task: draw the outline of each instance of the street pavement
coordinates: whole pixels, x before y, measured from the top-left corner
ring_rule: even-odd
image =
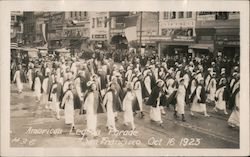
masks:
[[[235,148],[239,148],[239,129],[232,128],[228,126],[227,121],[231,112],[230,110],[228,115],[224,115],[223,112],[216,113],[212,111],[213,106],[207,105],[208,113],[212,116],[208,117],[204,117],[203,114],[194,113],[194,117],[190,115],[189,107],[186,105],[186,122],[182,122],[180,117],[178,120],[173,117],[173,107],[166,109],[166,115],[162,115],[163,125],[161,126],[149,120],[149,107],[144,105],[145,115],[143,119],[137,114],[135,117],[136,130],[132,132],[130,127],[123,124],[123,112],[118,113],[118,121],[116,122],[116,126],[119,131],[120,135],[114,133],[110,133],[106,128],[106,113],[98,114],[98,123],[97,128],[100,134],[100,135],[96,137],[88,136],[82,136],[78,131],[84,131],[86,127],[86,119],[85,115],[79,115],[79,110],[75,110],[75,124],[76,132],[69,133],[70,126],[64,124],[64,114],[63,110],[60,111],[61,119],[57,120],[55,114],[52,110],[45,109],[45,106],[40,103],[35,101],[34,93],[28,88],[28,84],[24,84],[24,92],[18,95],[15,84],[11,84],[10,125],[10,147],[43,147],[47,148],[60,147],[104,148]]]

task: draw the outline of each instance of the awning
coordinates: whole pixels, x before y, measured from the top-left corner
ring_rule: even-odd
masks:
[[[207,49],[211,52],[215,51],[214,50],[214,45],[212,44],[192,44],[194,45],[190,45],[189,48],[198,49]]]
[[[60,48],[62,49],[57,49],[54,51],[61,53],[69,53],[71,51],[65,48]]]

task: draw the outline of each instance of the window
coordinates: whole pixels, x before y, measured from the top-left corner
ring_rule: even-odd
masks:
[[[82,12],[79,12],[79,16],[81,17],[82,16]]]
[[[178,18],[184,18],[184,12],[179,12],[178,14]]]
[[[73,17],[73,12],[70,12],[70,17]]]
[[[105,17],[104,24],[105,29],[107,26],[107,17]]]
[[[217,12],[216,15],[216,20],[224,20],[228,19],[229,13],[227,12]]]
[[[170,14],[170,18],[173,19],[177,18],[176,17],[176,12],[171,12]]]
[[[11,16],[11,20],[14,21],[15,19],[15,17],[13,16]]]
[[[98,17],[100,18],[97,18],[97,27],[102,27],[102,17]]]
[[[85,10],[84,15],[85,18],[87,16],[87,12]]]
[[[187,18],[192,18],[192,12],[187,12],[186,15]]]
[[[95,28],[95,18],[93,18],[92,21],[92,28]]]
[[[164,12],[163,15],[163,19],[168,19],[168,12]]]

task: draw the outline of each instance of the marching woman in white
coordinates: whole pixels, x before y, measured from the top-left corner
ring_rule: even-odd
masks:
[[[37,70],[36,74],[33,84],[34,88],[33,89],[35,93],[36,102],[39,102],[41,98],[41,93],[42,87],[41,80],[39,76],[40,75],[38,71]]]
[[[115,106],[116,102],[113,100],[117,100],[113,97],[115,97],[115,91],[116,93],[115,87],[115,83],[111,82],[110,84],[110,88],[106,93],[103,100],[103,105],[106,106],[107,116],[107,128],[110,130],[118,131],[117,130],[115,126]]]
[[[144,83],[148,94],[150,95],[152,90],[151,87],[151,75],[150,70],[145,70],[143,73],[145,78],[144,79]]]
[[[87,84],[88,87],[90,88],[86,94],[83,107],[86,112],[87,126],[87,130],[91,135],[96,136],[97,134],[96,130],[97,124],[97,111],[99,103],[99,97],[100,95],[98,91],[97,92],[97,87],[95,83],[91,81],[90,80]]]
[[[59,121],[60,117],[60,100],[61,92],[62,88],[60,82],[59,84],[57,80],[59,79],[56,78],[54,83],[52,85],[50,92],[49,99],[52,100],[52,104],[53,108],[56,113],[56,117]]]
[[[70,84],[67,85],[69,86],[62,99],[61,105],[61,108],[65,109],[64,110],[65,120],[65,124],[67,125],[71,124],[70,134],[75,128],[74,127],[74,96],[72,90],[73,86],[70,82]]]
[[[157,80],[157,86],[153,88],[153,89],[146,104],[150,106],[150,117],[151,121],[157,122],[161,127],[163,122],[163,120],[162,122],[161,115],[161,107],[160,109],[161,101],[162,93],[162,89],[164,85],[164,81],[160,80]]]
[[[220,84],[216,92],[216,98],[217,100],[215,104],[216,104],[214,108],[214,111],[217,112],[219,110],[223,110],[225,115],[227,115],[228,114],[226,110],[226,106],[225,93],[227,89],[226,88],[226,80],[224,79],[221,80],[221,86]]]
[[[182,121],[184,122],[186,121],[184,116],[185,108],[186,102],[185,104],[186,92],[186,88],[184,84],[184,79],[182,78],[180,78],[180,83],[178,88],[176,97],[177,101],[175,109],[175,111],[174,115],[176,119],[178,117],[177,114],[178,113],[182,115]]]
[[[31,90],[32,88],[32,87],[34,76],[34,68],[32,63],[29,67],[29,69],[27,73],[28,80],[30,88]]]
[[[206,99],[210,102],[214,102],[215,101],[216,87],[216,79],[215,78],[216,74],[214,73],[212,73],[210,81],[208,83],[208,87],[207,85],[208,91],[207,89],[208,93],[208,98]]]
[[[124,124],[127,125],[129,124],[127,123],[131,123],[132,129],[133,130],[135,130],[135,127],[133,113],[133,103],[135,98],[135,94],[132,91],[132,87],[131,83],[128,83],[127,86],[127,91],[126,95],[123,100],[123,104],[124,118]]]
[[[19,65],[17,70],[14,75],[13,82],[16,82],[17,90],[18,88],[18,93],[22,93],[23,88],[23,84],[21,78],[21,73],[20,72],[21,66]]]
[[[191,115],[193,115],[193,112],[203,112],[205,117],[209,117],[210,115],[207,114],[206,106],[205,102],[206,100],[206,96],[204,84],[204,79],[202,78],[201,77],[198,81],[198,85],[195,91],[195,95],[192,102],[191,111]]]
[[[238,90],[235,96],[235,107],[228,120],[228,125],[232,127],[239,127],[240,125],[240,94],[239,90]]]
[[[48,81],[49,83],[49,76],[48,78],[49,74],[48,73],[44,79],[43,78],[42,87],[43,91],[42,96],[42,104],[45,105],[46,110],[49,106],[48,107],[48,102],[49,92],[47,92],[51,90],[47,88],[49,88]]]
[[[138,103],[140,107],[140,111],[141,115],[140,115],[142,119],[144,117],[143,110],[142,94],[142,88],[140,78],[141,80],[142,74],[140,73],[138,73],[137,76],[136,78],[135,76],[134,87],[133,87],[135,95],[137,99]]]

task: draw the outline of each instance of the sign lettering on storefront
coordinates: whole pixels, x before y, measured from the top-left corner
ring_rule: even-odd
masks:
[[[69,29],[64,29],[63,33],[63,37],[66,38],[76,38],[85,37],[89,37],[90,32],[88,31],[91,31],[87,28],[67,28]]]

